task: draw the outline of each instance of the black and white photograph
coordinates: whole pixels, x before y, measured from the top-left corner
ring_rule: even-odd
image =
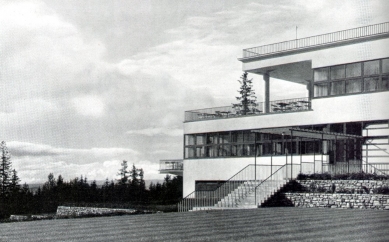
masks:
[[[389,241],[389,1],[379,0],[124,0],[0,0],[0,241],[328,241]]]

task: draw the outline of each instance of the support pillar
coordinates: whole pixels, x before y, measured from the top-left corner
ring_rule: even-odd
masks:
[[[269,82],[270,78],[269,73],[265,73],[264,75],[263,73],[263,79],[265,82],[265,108],[264,113],[269,113],[270,111],[270,84]]]

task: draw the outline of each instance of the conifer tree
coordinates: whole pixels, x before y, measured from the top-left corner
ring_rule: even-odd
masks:
[[[1,158],[0,159],[0,197],[1,195],[6,196],[9,191],[9,186],[10,188],[12,174],[11,173],[11,160],[10,162],[11,157],[5,142],[3,140],[0,145]]]
[[[130,172],[126,169],[128,168],[127,161],[125,160],[123,160],[121,164],[121,168],[119,170],[118,174],[120,177],[121,178],[117,181],[119,181],[119,185],[123,185],[127,184],[128,180],[128,175]]]
[[[245,115],[252,111],[255,111],[255,108],[257,105],[255,93],[252,87],[252,79],[248,79],[248,73],[244,72],[238,81],[241,85],[239,90],[238,91],[240,95],[235,98],[240,102],[236,104],[232,104],[234,109],[238,110],[240,114]]]

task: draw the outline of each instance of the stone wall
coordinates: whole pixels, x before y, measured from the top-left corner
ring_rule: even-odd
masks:
[[[384,209],[389,210],[389,194],[377,194],[386,189],[388,192],[389,180],[295,180],[301,186],[296,190],[287,190],[284,194],[286,199],[290,201],[295,207],[317,207],[340,208],[378,209]]]
[[[106,215],[123,214],[133,214],[137,212],[136,210],[132,209],[117,209],[105,208],[85,207],[76,207],[58,206],[57,211],[56,213],[57,217],[71,217],[92,216]]]
[[[389,188],[389,180],[296,180],[303,188],[305,190],[309,192],[333,193],[364,194],[370,194],[377,193],[378,190],[382,188]]]
[[[295,207],[318,207],[341,208],[348,208],[371,209],[382,209],[389,210],[389,195],[375,194],[347,194],[335,193],[331,194],[327,193],[285,193],[285,197],[291,201]]]

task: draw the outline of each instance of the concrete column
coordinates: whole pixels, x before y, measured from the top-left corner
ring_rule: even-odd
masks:
[[[270,111],[270,84],[269,82],[270,78],[269,73],[265,73],[264,75],[263,73],[263,79],[265,82],[265,108],[264,113],[269,113]]]

